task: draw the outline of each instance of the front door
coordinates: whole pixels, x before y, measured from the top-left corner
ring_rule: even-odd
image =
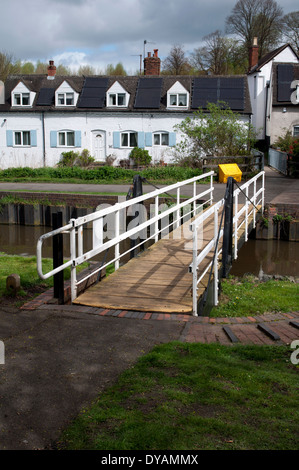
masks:
[[[105,133],[101,131],[94,131],[93,134],[93,155],[96,161],[103,162],[104,162],[106,157],[105,146]]]

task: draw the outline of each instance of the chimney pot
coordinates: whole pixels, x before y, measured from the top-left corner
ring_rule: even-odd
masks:
[[[54,78],[56,74],[56,66],[54,65],[54,61],[52,60],[49,61],[48,72],[48,79],[54,79]]]

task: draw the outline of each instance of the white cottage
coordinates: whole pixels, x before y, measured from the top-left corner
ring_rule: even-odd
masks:
[[[276,138],[284,133],[284,126],[293,132],[295,131],[291,125],[291,120],[286,119],[282,110],[279,118],[278,111],[279,102],[277,99],[277,86],[285,88],[285,82],[282,86],[282,81],[277,79],[277,74],[279,70],[283,74],[282,69],[286,70],[288,66],[292,70],[294,65],[299,64],[299,58],[291,45],[286,44],[271,52],[258,60],[258,49],[257,38],[255,38],[250,53],[250,64],[248,74],[248,81],[252,110],[252,123],[257,132],[258,139],[264,142],[267,146],[274,142]],[[284,97],[284,104],[281,100],[281,107],[284,108],[286,103],[291,104],[291,95],[294,90],[291,87],[292,80],[288,79],[293,74],[290,72],[287,78],[288,82],[287,89],[287,98]],[[298,107],[293,106],[291,112],[298,115]],[[273,121],[273,114],[275,123]]]
[[[128,158],[130,151],[136,146],[147,149],[155,162],[162,160],[169,163],[173,157],[173,150],[180,137],[174,130],[176,125],[200,107],[206,108],[208,102],[226,101],[230,107],[240,115],[241,122],[249,122],[251,118],[251,108],[248,85],[246,76],[204,76],[200,77],[186,76],[160,76],[160,61],[156,49],[153,56],[148,55],[145,61],[145,76],[125,76],[64,77],[55,75],[55,64],[50,60],[48,75],[9,76],[5,84],[4,100],[0,101],[0,168],[27,166],[33,167],[54,166],[60,161],[63,151],[88,149],[98,162],[105,162],[108,156],[114,156],[116,165],[120,160]]]

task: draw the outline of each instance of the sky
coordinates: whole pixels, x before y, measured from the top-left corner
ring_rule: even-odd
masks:
[[[0,51],[11,54],[15,60],[35,62],[39,60],[43,62],[54,60],[55,65],[63,64],[73,70],[82,65],[92,65],[98,73],[103,73],[108,64],[122,63],[127,73],[134,74],[140,68],[140,56],[157,49],[162,62],[169,53],[173,45],[181,45],[187,55],[202,44],[203,37],[217,30],[225,32],[225,20],[232,10],[237,0],[104,0],[13,0],[6,1],[0,0]],[[278,4],[282,7],[285,14],[298,10],[298,0],[281,0]]]

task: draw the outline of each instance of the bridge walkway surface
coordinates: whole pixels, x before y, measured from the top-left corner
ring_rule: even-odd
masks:
[[[74,300],[73,304],[110,309],[123,309],[143,312],[147,311],[163,313],[193,314],[192,285],[192,275],[189,270],[193,255],[191,233],[189,229],[190,220],[169,234],[167,238],[163,238],[124,265],[97,284],[89,288]],[[198,245],[202,251],[214,235],[214,216],[210,215],[206,220],[199,233],[198,240]],[[198,284],[198,298],[202,296],[208,286],[209,273],[207,273]],[[205,271],[212,259],[214,253],[209,253],[200,265],[201,272]],[[241,240],[243,233],[242,229],[238,231],[238,239]],[[219,213],[219,226],[222,212],[222,208]],[[221,249],[222,240],[220,239],[218,248]],[[239,209],[243,206],[239,203]]]

